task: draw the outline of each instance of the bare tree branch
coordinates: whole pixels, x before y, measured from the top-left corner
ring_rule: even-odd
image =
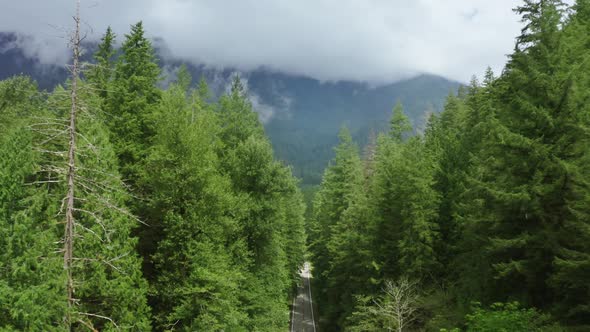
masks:
[[[397,332],[403,332],[405,328],[411,324],[416,318],[418,295],[416,289],[417,283],[406,278],[407,277],[403,277],[396,282],[387,279],[382,290],[384,294],[378,299],[373,301],[377,309],[373,311],[376,315],[381,317],[387,327],[388,331],[393,331],[395,327]]]
[[[82,319],[80,319],[77,321],[81,323],[85,326],[90,330],[94,332],[100,332],[96,329],[95,329],[89,321],[88,322]]]
[[[76,125],[77,99],[77,87],[79,77],[78,68],[79,58],[81,53],[80,48],[80,0],[76,0],[76,14],[74,18],[76,26],[74,35],[72,39],[73,51],[73,61],[71,91],[71,104],[69,132],[69,140],[67,186],[66,221],[64,233],[64,267],[67,276],[66,287],[68,302],[68,307],[65,319],[67,330],[71,332],[72,324],[72,310],[75,304],[73,296],[74,290],[74,283],[72,273],[73,243],[74,237],[74,225],[75,221],[74,217],[75,205],[74,195],[75,191],[75,176],[76,170],[75,166],[76,158]]]
[[[95,317],[107,320],[109,321],[114,325],[117,330],[120,330],[119,326],[116,324],[114,320],[108,317],[96,314],[81,312],[77,312],[77,314],[91,317]]]

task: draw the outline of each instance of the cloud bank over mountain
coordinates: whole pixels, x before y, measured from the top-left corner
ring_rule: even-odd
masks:
[[[89,39],[98,40],[108,25],[111,25],[121,40],[131,24],[143,19],[147,31],[151,36],[159,38],[172,55],[184,60],[216,67],[230,67],[245,71],[262,67],[324,80],[356,80],[377,83],[391,82],[421,73],[435,74],[466,82],[472,74],[481,74],[483,68],[490,66],[496,71],[500,71],[520,29],[519,18],[510,10],[521,2],[517,0],[451,0],[447,1],[425,0],[410,1],[394,0],[305,0],[299,1],[277,0],[236,0],[218,1],[160,0],[82,0],[82,14]],[[74,0],[0,0],[0,31],[13,31],[28,37],[21,37],[12,44],[24,49],[27,55],[39,58],[41,63],[59,63],[67,60],[67,32],[72,23]]]

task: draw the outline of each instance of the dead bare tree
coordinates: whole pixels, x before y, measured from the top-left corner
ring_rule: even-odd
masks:
[[[76,0],[75,29],[71,42],[73,53],[73,63],[71,69],[71,88],[70,92],[71,100],[71,106],[69,122],[68,163],[67,177],[66,216],[64,238],[64,267],[67,277],[67,283],[66,287],[67,291],[68,309],[66,313],[65,321],[67,329],[71,331],[72,319],[72,312],[75,304],[74,293],[74,284],[72,274],[74,230],[75,222],[74,216],[75,206],[75,192],[76,170],[75,160],[76,152],[76,119],[78,107],[77,98],[78,91],[80,48],[81,39],[80,36],[80,0]]]
[[[417,289],[417,283],[412,281],[405,277],[403,277],[396,282],[390,280],[386,281],[383,289],[383,293],[382,297],[374,302],[377,307],[375,313],[383,318],[386,323],[388,331],[396,331],[401,332],[416,319],[417,302],[418,298]]]
[[[106,323],[117,329],[127,329],[131,324],[122,325],[107,306],[99,308],[95,303],[85,302],[87,298],[75,295],[83,290],[87,293],[86,275],[98,263],[120,275],[128,273],[124,260],[133,254],[128,248],[118,251],[111,249],[122,243],[112,234],[117,234],[120,223],[113,221],[122,218],[136,222],[142,222],[125,208],[124,199],[129,198],[139,199],[128,192],[128,187],[122,182],[115,165],[109,158],[109,142],[102,130],[105,119],[108,115],[101,110],[98,92],[102,90],[82,79],[88,66],[94,66],[82,62],[84,36],[81,30],[81,0],[75,0],[74,29],[70,32],[69,45],[72,51],[71,63],[67,67],[71,73],[68,88],[57,87],[47,98],[44,110],[34,117],[34,122],[27,127],[33,132],[34,149],[41,157],[37,178],[27,185],[42,187],[47,190],[51,204],[58,203],[56,217],[63,228],[63,237],[55,244],[59,247],[52,254],[57,259],[63,258],[64,293],[67,304],[62,319],[63,328],[69,331],[84,327],[91,331],[101,330]],[[101,243],[112,248],[101,253],[98,246],[91,248],[91,243]]]

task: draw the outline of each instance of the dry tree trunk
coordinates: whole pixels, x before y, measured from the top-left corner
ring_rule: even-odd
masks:
[[[384,322],[388,331],[392,331],[403,332],[416,318],[415,314],[417,310],[418,293],[416,289],[417,283],[402,276],[397,282],[387,280],[383,289],[383,295],[378,299],[373,301],[377,308],[375,312]]]
[[[67,192],[66,219],[64,237],[64,267],[67,277],[67,296],[68,306],[65,319],[67,329],[71,331],[73,306],[75,305],[74,292],[74,285],[72,273],[73,252],[74,230],[75,218],[74,220],[75,200],[75,182],[76,168],[75,164],[76,144],[76,117],[78,108],[77,101],[79,72],[80,44],[80,0],[76,0],[76,13],[74,20],[76,25],[73,37],[72,36],[73,64],[71,70],[71,89],[70,93],[71,99],[71,106],[69,124],[68,160],[67,179]]]

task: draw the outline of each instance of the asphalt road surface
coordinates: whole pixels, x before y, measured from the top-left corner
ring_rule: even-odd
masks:
[[[301,277],[301,281],[298,287],[298,294],[293,303],[291,327],[291,332],[316,332],[313,308],[313,302],[311,296],[311,291],[310,280],[311,276],[309,263],[305,263],[303,269],[300,273]]]

